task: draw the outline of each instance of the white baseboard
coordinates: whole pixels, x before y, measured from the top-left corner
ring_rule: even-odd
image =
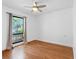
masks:
[[[30,39],[26,41],[29,42],[30,42],[34,40],[37,40],[46,42],[56,44],[64,46],[71,47],[73,48],[74,47],[67,44],[56,42],[50,41],[43,39]]]
[[[46,42],[54,44],[56,44],[68,47],[72,47],[73,49],[73,46],[69,46],[69,45],[57,42],[55,42],[44,40],[37,39],[37,40]]]

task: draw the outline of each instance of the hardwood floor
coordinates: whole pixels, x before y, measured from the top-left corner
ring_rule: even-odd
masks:
[[[2,55],[3,57],[3,59],[73,59],[73,53],[72,48],[59,45],[55,44],[52,44],[40,41],[35,40],[33,41],[32,41],[24,45],[19,46],[14,48],[15,49],[4,51]]]

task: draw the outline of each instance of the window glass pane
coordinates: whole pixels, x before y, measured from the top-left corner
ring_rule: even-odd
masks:
[[[19,17],[13,16],[12,21],[12,33],[14,34],[19,33],[23,33],[23,25],[24,21],[23,18]]]

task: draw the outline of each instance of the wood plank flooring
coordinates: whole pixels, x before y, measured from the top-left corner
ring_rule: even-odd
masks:
[[[73,59],[73,53],[72,48],[59,45],[55,44],[52,44],[45,42],[35,40],[33,41],[32,41],[24,45],[19,46],[14,48],[15,49],[9,50],[7,50],[1,53],[4,53],[2,55],[3,59]]]

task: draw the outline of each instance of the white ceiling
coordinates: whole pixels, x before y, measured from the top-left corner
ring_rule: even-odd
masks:
[[[40,13],[44,13],[49,12],[62,9],[67,8],[72,8],[73,6],[73,0],[1,0],[3,1],[2,4],[8,7],[19,10],[20,11],[25,13],[29,12],[27,13],[32,13],[31,10],[31,8],[26,8],[23,6],[32,6],[32,2],[35,1],[39,2],[39,4],[46,4],[48,6],[42,9],[44,11]]]

